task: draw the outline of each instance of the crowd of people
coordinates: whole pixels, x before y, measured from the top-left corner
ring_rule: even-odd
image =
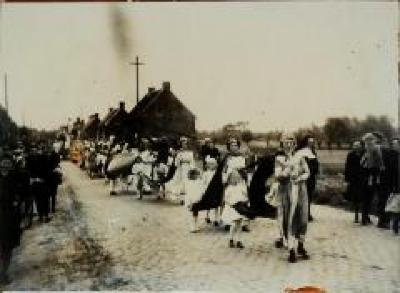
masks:
[[[229,231],[228,248],[244,249],[241,232],[251,232],[251,221],[258,217],[276,219],[276,248],[287,250],[289,263],[293,263],[300,259],[310,259],[306,247],[307,225],[314,220],[310,205],[312,201],[320,168],[314,139],[310,134],[299,140],[292,134],[284,133],[280,140],[280,148],[272,153],[257,157],[245,155],[238,139],[233,137],[228,140],[225,148],[217,148],[212,140],[207,137],[200,149],[195,149],[188,138],[182,137],[174,143],[164,138],[157,139],[141,138],[132,143],[117,142],[114,136],[108,140],[84,141],[79,164],[82,169],[86,169],[90,177],[104,177],[112,196],[124,189],[138,194],[140,200],[144,195],[157,193],[160,198],[168,198],[178,202],[187,209],[189,231],[193,233],[201,232],[198,215],[203,214],[206,224]],[[21,232],[32,225],[33,217],[36,213],[40,223],[50,222],[50,214],[55,212],[57,189],[63,178],[59,168],[61,149],[46,142],[28,146],[20,144],[15,149],[0,147],[0,251],[1,255],[0,282],[7,282],[7,272],[13,249],[18,246]],[[400,215],[399,181],[400,147],[398,138],[393,138],[390,144],[378,133],[366,133],[361,140],[355,141],[346,161],[345,174],[348,189],[346,194],[353,204],[355,213],[354,221],[358,224],[360,212],[362,225],[372,224],[370,217],[373,198],[377,199],[378,228],[388,228],[392,223],[393,231],[398,234]]]
[[[194,151],[188,138],[182,136],[178,143],[169,143],[166,139],[152,140],[144,137],[136,144],[117,142],[113,136],[107,141],[84,142],[85,147],[80,165],[91,174],[95,173],[106,178],[110,186],[110,195],[117,195],[117,185],[123,189],[138,193],[141,200],[143,194],[158,192],[160,197],[167,197],[176,201],[187,207],[190,232],[199,233],[199,213],[204,211],[206,222],[217,227],[222,227],[229,232],[228,246],[232,248],[245,248],[240,238],[241,232],[250,232],[250,223],[255,217],[277,218],[278,236],[276,247],[289,249],[289,262],[296,262],[298,256],[305,259],[310,258],[304,246],[308,222],[313,220],[310,207],[316,184],[316,177],[319,171],[319,164],[315,148],[315,139],[311,136],[307,136],[297,143],[296,138],[292,135],[282,135],[281,146],[279,152],[250,160],[241,149],[241,142],[235,138],[229,138],[224,151],[217,148],[211,139],[207,138],[199,151]],[[124,156],[129,164],[122,166],[117,173],[114,167]]]
[[[345,179],[348,184],[347,198],[352,201],[355,213],[354,222],[359,224],[360,220],[359,216],[361,212],[361,225],[367,225],[372,224],[370,217],[372,204],[375,198],[376,206],[376,213],[378,217],[377,227],[387,229],[392,225],[394,233],[398,234],[399,229],[400,201],[400,178],[399,165],[400,147],[399,138],[393,138],[390,143],[380,133],[366,133],[361,140],[354,141],[352,150],[348,154],[345,167]]]
[[[8,146],[0,146],[0,285],[5,284],[9,282],[7,271],[10,264],[13,249],[20,245],[20,238],[23,231],[30,228],[36,215],[40,223],[48,223],[51,219],[50,214],[55,212],[57,191],[57,187],[61,183],[62,175],[58,167],[60,160],[58,154],[56,154],[50,145],[44,142],[37,144],[33,144],[26,146],[22,143],[12,147]]]

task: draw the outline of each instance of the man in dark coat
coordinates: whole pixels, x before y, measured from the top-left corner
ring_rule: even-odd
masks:
[[[49,213],[49,200],[50,202],[48,187],[46,184],[46,180],[48,177],[49,171],[49,161],[45,153],[40,149],[32,149],[27,159],[27,168],[30,174],[31,184],[31,192],[35,199],[36,206],[38,211],[39,219],[40,222],[50,222]]]
[[[16,179],[13,173],[14,164],[12,158],[4,156],[0,160],[0,285],[8,283],[7,271],[10,263],[13,249],[19,244],[20,232],[20,226],[16,201],[15,196]]]
[[[385,211],[386,204],[391,192],[392,179],[392,175],[395,169],[394,162],[395,162],[397,153],[393,150],[389,148],[387,141],[385,137],[379,133],[374,133],[377,138],[377,142],[381,155],[383,162],[383,167],[380,174],[380,181],[377,192],[378,198],[378,222],[377,226],[380,228],[388,229],[389,227],[390,218]]]
[[[352,201],[354,209],[355,215],[354,223],[359,223],[359,219],[360,203],[362,194],[362,175],[363,171],[361,167],[360,163],[363,153],[363,147],[361,141],[354,141],[353,144],[353,149],[348,153],[345,165],[345,180],[348,184],[347,189],[347,193],[348,199]]]
[[[46,154],[47,156],[47,160],[48,160],[46,176],[45,181],[49,194],[48,194],[50,202],[50,212],[53,213],[55,212],[56,201],[58,185],[61,184],[61,173],[56,169],[59,165],[60,161],[60,157],[54,150],[50,149]]]

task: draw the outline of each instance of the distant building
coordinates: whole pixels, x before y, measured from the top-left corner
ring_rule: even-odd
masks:
[[[136,133],[140,136],[156,136],[154,137],[165,136],[171,138],[176,138],[182,136],[195,137],[195,116],[171,91],[169,82],[164,82],[161,89],[149,88],[148,92],[132,110],[129,114],[129,122],[131,132]]]
[[[70,133],[74,139],[79,138],[84,127],[84,120],[81,120],[80,117],[77,117],[76,121],[72,123],[72,126],[71,133]]]
[[[114,109],[112,108],[109,109],[109,112],[99,124],[98,129],[99,137],[107,138],[113,134],[117,140],[129,140],[129,115],[126,110],[124,102],[120,102],[119,108]]]
[[[81,138],[92,140],[95,140],[98,136],[100,121],[98,112],[94,114],[89,116],[89,118],[84,127],[82,131]]]

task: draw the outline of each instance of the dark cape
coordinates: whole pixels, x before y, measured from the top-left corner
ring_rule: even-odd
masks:
[[[274,156],[267,156],[260,159],[255,163],[258,167],[254,174],[248,190],[249,202],[240,202],[233,207],[237,210],[237,212],[250,219],[253,219],[257,217],[272,218],[276,218],[276,209],[265,201],[265,197],[267,190],[265,185],[266,181],[274,172]],[[227,157],[225,157],[218,166],[214,175],[201,200],[197,203],[193,205],[193,211],[209,210],[221,206],[223,197],[224,187],[222,181],[222,174],[226,161]]]
[[[196,212],[204,210],[208,210],[217,208],[221,206],[223,198],[224,186],[223,187],[222,176],[223,171],[227,158],[228,157],[224,157],[224,158],[218,165],[214,175],[200,201],[192,205],[192,211]]]
[[[274,172],[275,156],[266,156],[259,159],[255,164],[257,167],[253,175],[252,179],[248,188],[248,195],[249,201],[248,203],[242,202],[237,203],[234,207],[238,213],[250,219],[253,219],[258,217],[263,218],[275,218],[277,209],[266,202],[265,197],[268,191],[266,187],[266,182],[270,176],[272,176]]]
[[[164,184],[170,181],[174,176],[177,168],[175,164],[175,156],[171,165],[168,169],[168,171],[165,177],[160,178],[158,181],[159,184]]]

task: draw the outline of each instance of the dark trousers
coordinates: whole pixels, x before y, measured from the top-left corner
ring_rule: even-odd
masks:
[[[58,185],[54,185],[49,187],[50,201],[50,210],[53,214],[55,212],[55,208],[57,199],[57,193]]]
[[[362,199],[362,223],[365,224],[369,222],[369,217],[371,210],[371,205],[374,195],[376,191],[376,186],[374,185],[366,185],[363,190]]]
[[[399,229],[400,215],[398,212],[397,214],[393,214],[391,218],[392,218],[392,228],[394,232],[394,233],[398,234],[399,233]]]
[[[47,189],[45,184],[41,182],[36,182],[32,184],[32,192],[35,199],[35,201],[37,208],[40,221],[41,220],[45,219],[43,218],[48,218],[49,212],[49,193]]]
[[[314,195],[314,194],[316,186],[316,179],[313,175],[313,177],[310,177],[307,181],[307,185],[308,203],[308,215],[311,216],[311,212],[310,207],[312,199],[313,201]]]
[[[349,182],[348,186],[347,195],[348,199],[351,200],[355,215],[355,219],[356,223],[358,221],[358,217],[360,210],[361,201],[362,195],[362,185],[360,184],[361,183],[356,181],[354,182]]]
[[[378,189],[378,219],[379,217],[378,224],[381,225],[388,225],[390,220],[389,216],[385,211],[386,204],[388,199],[390,195],[390,191],[385,185],[381,185]]]

